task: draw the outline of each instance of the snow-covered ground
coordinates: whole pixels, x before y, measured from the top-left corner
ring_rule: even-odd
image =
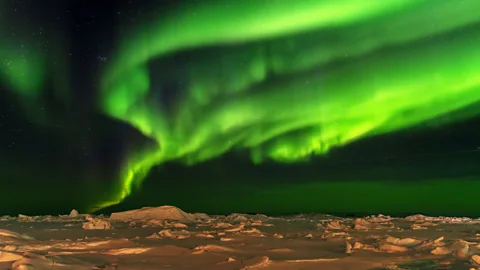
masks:
[[[0,217],[0,269],[75,269],[150,269],[154,270],[169,269],[207,269],[211,270],[244,269],[356,269],[480,269],[480,242],[480,220],[465,218],[429,217],[418,215],[402,218],[392,218],[380,215],[356,219],[344,219],[326,215],[301,215],[273,218],[261,215],[232,214],[228,216],[209,216],[205,214],[190,214],[170,205],[111,214],[111,217],[80,215],[75,211],[66,216],[34,216]]]

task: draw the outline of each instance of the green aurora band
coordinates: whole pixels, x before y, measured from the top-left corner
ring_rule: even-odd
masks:
[[[274,1],[244,0],[240,1],[208,1],[184,6],[127,34],[102,78],[101,105],[106,114],[129,124],[154,141],[156,146],[139,149],[128,156],[123,168],[118,193],[95,208],[101,208],[121,202],[140,184],[152,167],[168,161],[176,161],[193,164],[217,157],[231,150],[250,150],[253,163],[260,163],[266,159],[282,162],[302,161],[313,155],[321,155],[359,139],[413,127],[423,122],[467,107],[480,102],[480,1],[406,0],[373,1],[357,0],[282,0]],[[159,93],[172,91],[154,82],[178,80],[181,85],[174,101],[159,101]],[[188,64],[176,69],[174,56],[187,55]],[[150,69],[155,62],[166,66],[161,72]]]
[[[46,100],[43,94],[48,91],[53,91],[55,95],[65,103],[69,100],[68,91],[68,69],[65,64],[64,49],[58,37],[55,32],[45,31],[35,23],[25,23],[23,16],[13,12],[1,12],[11,10],[6,1],[0,1],[0,81],[11,94],[11,98],[10,102],[18,104],[24,112],[29,120],[38,124],[48,124],[46,105]],[[50,89],[46,89],[46,83],[50,80],[54,85]]]
[[[10,13],[0,13],[0,80],[10,87],[8,88],[24,98],[31,98],[39,95],[46,76],[45,67],[46,60],[39,47],[34,45],[37,44],[36,39],[30,37],[31,30],[27,35],[25,29],[19,29],[17,34],[6,27],[10,28],[10,25],[18,23],[13,18],[9,18]],[[0,4],[0,12],[5,9],[3,0]]]

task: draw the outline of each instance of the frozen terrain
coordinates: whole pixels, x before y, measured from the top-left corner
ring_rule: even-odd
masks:
[[[25,216],[11,217],[5,216],[0,219],[0,269],[126,269],[209,269],[213,270],[242,269],[363,269],[480,269],[480,233],[480,219],[415,216],[403,218],[392,218],[380,215],[356,219],[348,219],[325,215],[300,215],[278,218],[261,215],[232,214],[228,216],[210,216],[206,214],[190,214],[172,206],[152,207],[113,214],[109,217],[82,215],[73,210],[69,216]]]

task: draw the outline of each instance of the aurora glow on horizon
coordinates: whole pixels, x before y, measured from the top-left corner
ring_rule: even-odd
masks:
[[[138,149],[126,157],[117,194],[96,206],[101,208],[120,202],[130,194],[135,185],[139,185],[152,167],[168,161],[178,161],[193,164],[212,159],[232,150],[249,151],[253,162],[260,163],[267,159],[279,162],[303,161],[314,155],[320,155],[359,139],[412,127],[430,119],[465,108],[480,101],[480,36],[477,30],[480,23],[480,2],[475,0],[455,1],[421,0],[393,0],[387,1],[337,0],[267,1],[243,0],[188,5],[133,30],[124,39],[102,78],[101,107],[106,114],[129,124],[156,143],[156,147]],[[174,98],[163,95],[167,89],[175,92]]]

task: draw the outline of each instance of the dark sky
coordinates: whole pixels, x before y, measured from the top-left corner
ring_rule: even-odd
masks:
[[[468,51],[460,49],[468,33],[479,29],[477,20],[434,34],[420,34],[397,44],[392,41],[367,52],[356,52],[371,33],[371,42],[390,39],[384,30],[372,27],[389,16],[396,18],[384,22],[400,27],[403,19],[419,20],[423,6],[414,6],[373,16],[370,20],[331,26],[286,31],[292,23],[279,25],[271,29],[282,28],[282,34],[260,33],[266,38],[257,38],[254,30],[241,30],[251,16],[241,17],[249,2],[237,12],[244,22],[231,18],[231,29],[223,34],[220,24],[230,17],[222,7],[183,1],[18,1],[5,1],[0,6],[0,59],[2,63],[0,89],[0,214],[60,214],[76,208],[84,212],[117,198],[123,187],[126,172],[155,155],[150,150],[164,152],[163,160],[154,162],[141,185],[119,204],[100,210],[104,212],[167,204],[178,206],[190,212],[226,213],[231,212],[261,212],[269,214],[282,214],[298,212],[326,212],[340,214],[389,213],[398,215],[415,212],[452,215],[476,215],[475,191],[480,185],[480,116],[480,87],[476,91],[456,89],[456,95],[451,95],[446,85],[466,83],[472,68],[460,60],[469,58]],[[154,51],[154,44],[160,48],[183,38],[185,44],[170,53],[152,55],[145,61],[150,79],[150,93],[141,101],[134,102],[137,81],[127,85],[127,100],[107,98],[110,107],[101,102],[105,96],[102,84],[110,71],[128,70],[129,60]],[[27,56],[25,62],[44,65],[25,69],[33,76],[16,78],[18,69],[8,73],[10,60],[28,53],[33,56],[42,55],[43,62]],[[281,126],[286,128],[321,112],[324,116],[251,146],[247,143]],[[437,88],[420,88],[413,94],[404,89],[428,80],[431,73],[446,81]],[[323,45],[325,54],[340,50],[343,58],[321,60],[307,67],[308,60],[317,57],[313,50]],[[373,103],[376,86],[389,89],[411,79],[411,84],[376,92],[397,94],[397,99]],[[313,135],[329,149],[320,153],[313,148],[300,157],[296,157]],[[265,74],[258,76],[257,48],[268,62]],[[328,120],[335,116],[338,133],[334,139],[324,139],[330,132]],[[194,150],[180,151],[202,136],[208,137],[205,143]],[[199,102],[191,85],[197,85],[203,99],[207,96],[203,87],[211,87],[208,98]],[[297,150],[285,161],[279,153],[281,146]],[[283,9],[260,6],[267,10],[265,22]],[[249,152],[256,148],[262,155],[261,163],[256,165]],[[243,93],[235,90],[249,75],[253,78]],[[211,22],[195,26],[196,11]],[[457,68],[440,69],[450,59],[458,59]],[[377,123],[366,132],[353,136],[366,123]],[[337,103],[357,108],[326,111]],[[435,53],[454,48],[449,57],[437,58]],[[146,109],[148,124],[139,120],[141,109]],[[242,73],[249,60],[255,62],[247,75]],[[344,45],[353,37],[357,38],[358,47]],[[120,102],[133,107],[122,115]],[[437,13],[452,12],[453,7],[439,7]],[[174,32],[154,30],[173,25]],[[37,75],[43,82],[30,88]],[[223,128],[227,118],[233,129]],[[320,90],[311,90],[319,79]],[[192,12],[190,16],[177,16],[183,12]],[[381,124],[374,121],[388,115]]]

